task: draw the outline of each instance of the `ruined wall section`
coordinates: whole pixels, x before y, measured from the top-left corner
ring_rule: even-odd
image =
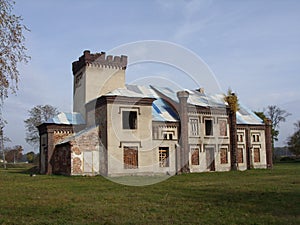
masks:
[[[98,133],[99,135],[99,127],[96,126],[91,128],[84,130],[79,133],[75,135],[74,140],[70,141],[71,163],[71,175],[96,175],[100,173],[99,167],[100,147],[100,143]]]

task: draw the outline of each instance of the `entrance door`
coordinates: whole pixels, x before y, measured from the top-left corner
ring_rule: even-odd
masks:
[[[205,149],[206,153],[206,159],[207,169],[209,169],[209,171],[215,171],[215,163],[214,148],[210,147],[211,148],[207,148]]]

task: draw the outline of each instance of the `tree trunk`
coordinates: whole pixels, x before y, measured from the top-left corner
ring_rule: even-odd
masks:
[[[236,116],[236,112],[230,110],[229,117],[230,123],[229,121],[230,129],[230,144],[231,166],[231,170],[236,170],[238,169],[237,156],[237,131]]]

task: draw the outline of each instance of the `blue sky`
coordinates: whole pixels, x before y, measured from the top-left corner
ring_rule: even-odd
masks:
[[[292,113],[287,122],[281,125],[278,146],[283,145],[286,139],[294,130],[293,123],[300,119],[300,94],[299,90],[300,78],[300,2],[296,0],[292,1],[264,0],[239,1],[235,0],[201,1],[159,1],[133,0],[129,1],[71,0],[16,0],[15,13],[22,16],[25,24],[31,31],[26,33],[28,52],[32,59],[28,64],[20,66],[21,76],[17,95],[10,95],[4,106],[4,115],[8,123],[5,129],[6,135],[13,141],[7,145],[21,144],[27,152],[33,149],[24,141],[25,136],[24,121],[28,116],[27,111],[38,104],[49,104],[58,107],[60,111],[72,111],[72,80],[71,63],[79,57],[86,48],[94,52],[107,51],[115,47],[126,43],[144,40],[160,40],[174,43],[186,47],[203,59],[214,73],[224,93],[230,87],[236,92],[243,103],[254,110],[261,111],[269,105],[275,104]],[[130,80],[130,73],[126,76]]]

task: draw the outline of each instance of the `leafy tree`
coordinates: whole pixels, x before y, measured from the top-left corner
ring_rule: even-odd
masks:
[[[37,147],[37,146],[39,142],[39,135],[38,131],[37,126],[43,123],[52,118],[58,114],[58,109],[50,105],[39,105],[34,107],[28,111],[29,115],[29,118],[24,121],[26,130],[26,142],[35,147]]]
[[[33,163],[34,162],[35,154],[32,150],[30,153],[29,151],[26,155],[26,158],[29,163]]]
[[[296,155],[297,156],[299,156],[300,154],[300,121],[297,121],[297,122],[293,124],[295,125],[296,129],[295,133],[288,138],[288,143],[287,141],[289,151]]]
[[[26,53],[25,40],[23,33],[24,31],[28,30],[22,23],[22,18],[13,14],[13,6],[15,2],[11,0],[0,0],[0,93],[1,105],[4,99],[8,97],[8,89],[10,89],[14,94],[18,87],[19,75],[19,70],[17,69],[17,65],[19,62],[23,62],[27,63],[30,58]]]
[[[263,113],[265,112],[262,112],[254,111],[255,114],[265,122],[265,121],[267,118],[265,114]]]

